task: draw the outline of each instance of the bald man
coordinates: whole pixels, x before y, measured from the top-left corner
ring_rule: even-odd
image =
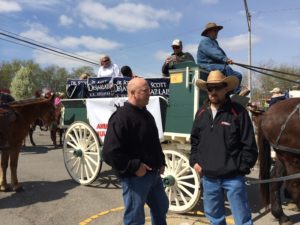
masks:
[[[105,138],[103,150],[103,157],[106,163],[110,165],[116,171],[117,175],[120,179],[123,191],[123,198],[125,207],[124,218],[124,225],[143,225],[145,222],[144,205],[146,202],[151,210],[152,225],[166,225],[166,216],[168,209],[168,200],[164,190],[160,174],[164,172],[165,161],[159,139],[158,132],[154,119],[150,112],[146,109],[150,96],[150,89],[146,80],[141,78],[133,78],[128,84],[128,101],[124,103],[124,106],[118,108],[109,120],[107,132]]]

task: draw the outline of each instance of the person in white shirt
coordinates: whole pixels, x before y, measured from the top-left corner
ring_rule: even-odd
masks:
[[[118,77],[123,77],[118,66],[117,65],[112,63],[110,57],[106,55],[104,55],[100,60],[100,67],[98,71],[97,77],[113,77],[111,78]]]

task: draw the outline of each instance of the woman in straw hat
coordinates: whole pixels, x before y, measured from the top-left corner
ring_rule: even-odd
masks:
[[[196,84],[199,88],[208,92],[208,101],[199,110],[196,114],[191,134],[191,146],[190,165],[197,172],[203,176],[202,182],[203,186],[203,194],[205,214],[212,225],[221,225],[226,224],[225,217],[225,193],[230,204],[232,213],[236,224],[241,225],[252,225],[251,212],[248,202],[245,184],[245,175],[250,173],[250,169],[255,165],[258,153],[252,124],[247,111],[244,107],[237,103],[231,101],[227,93],[235,89],[239,85],[239,80],[234,76],[224,76],[221,71],[210,71],[207,81],[197,79]]]
[[[240,86],[242,78],[242,74],[238,72],[233,70],[228,64],[233,64],[233,60],[227,57],[227,56],[223,49],[219,45],[217,41],[218,32],[223,29],[223,26],[218,25],[215,23],[208,23],[201,34],[203,38],[200,42],[197,53],[197,62],[200,66],[209,71],[215,70],[219,70],[223,72],[226,76],[231,75],[235,76],[239,79],[239,84],[234,93],[241,93],[241,88]],[[247,95],[249,92],[249,90],[243,90],[242,95]]]

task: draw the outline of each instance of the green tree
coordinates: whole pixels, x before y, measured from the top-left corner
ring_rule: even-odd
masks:
[[[89,66],[83,66],[75,69],[73,69],[73,70],[70,74],[70,78],[73,78],[78,79],[82,73],[87,73],[91,75],[93,77],[97,75],[94,72],[94,68]]]
[[[33,80],[32,77],[32,72],[30,68],[28,67],[22,67],[16,74],[12,81],[10,89],[12,94],[16,100],[18,100],[30,98],[34,95],[34,91],[36,90],[36,85]]]

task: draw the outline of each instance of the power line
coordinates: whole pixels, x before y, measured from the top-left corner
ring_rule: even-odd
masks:
[[[58,50],[45,46],[44,46],[40,44],[34,43],[35,42],[25,40],[3,32],[0,32],[0,35],[2,35],[9,38],[22,42],[35,46],[39,48],[45,49],[49,51],[57,53],[57,54],[66,56],[77,60],[86,62],[93,65],[97,65],[98,67],[98,63],[88,60],[84,59],[84,58],[73,55],[69,53],[64,52],[60,50]]]

